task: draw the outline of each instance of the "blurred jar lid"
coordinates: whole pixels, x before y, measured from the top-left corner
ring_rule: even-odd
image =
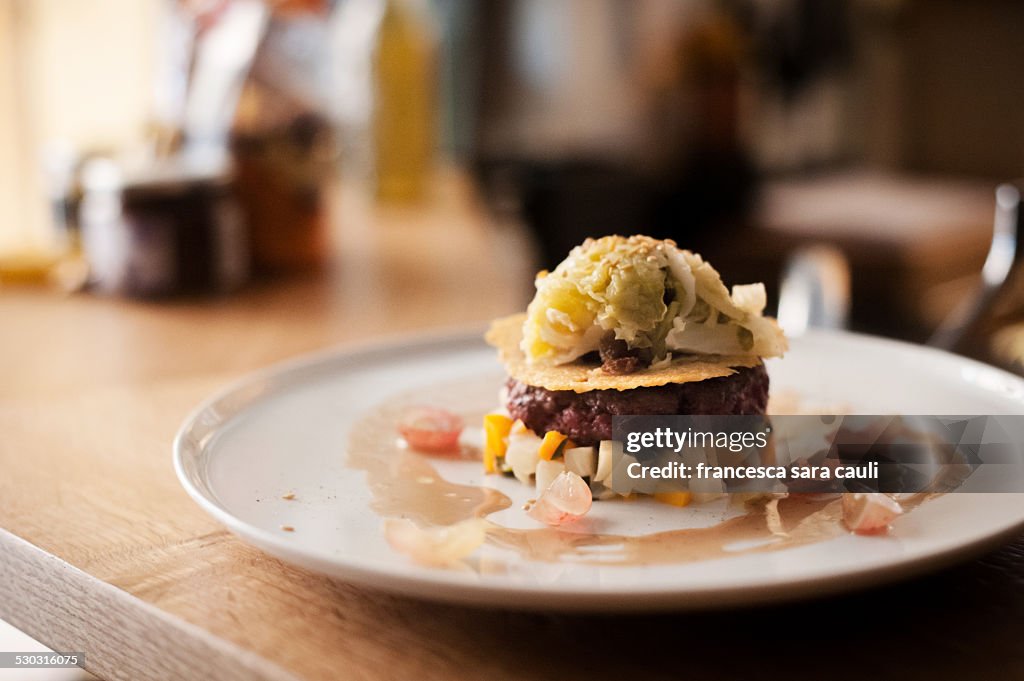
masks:
[[[144,162],[124,163],[108,158],[97,158],[89,161],[82,170],[82,186],[87,193],[122,192],[128,200],[133,198],[180,195],[202,188],[225,189],[230,186],[234,178],[232,165],[228,156],[222,153],[190,153],[155,159]]]

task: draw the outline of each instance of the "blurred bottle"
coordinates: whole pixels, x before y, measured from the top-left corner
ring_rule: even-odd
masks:
[[[437,74],[437,35],[427,4],[422,0],[387,0],[379,31],[374,79],[375,108],[373,126],[376,193],[379,200],[404,202],[421,200],[426,196],[436,145]]]
[[[271,4],[271,13],[251,70],[242,91],[233,126],[230,145],[235,164],[236,189],[250,230],[253,267],[260,272],[296,271],[323,266],[330,256],[328,200],[327,195],[334,174],[336,150],[333,128],[327,113],[327,80],[325,75],[329,3],[325,0],[286,0]]]
[[[1024,376],[1024,211],[1022,207],[1023,183],[1001,185],[996,191],[996,211],[993,243],[983,269],[983,287],[976,300],[937,333],[931,344],[946,348]]]
[[[744,35],[734,18],[725,13],[714,13],[699,22],[694,22],[678,33],[663,61],[659,75],[651,78],[652,114],[650,120],[654,138],[648,140],[650,158],[655,170],[658,193],[652,222],[662,234],[684,241],[691,247],[706,250],[729,239],[728,228],[742,228],[756,188],[757,172],[742,134],[743,56],[749,48]],[[685,233],[683,225],[698,226],[690,234]]]
[[[44,147],[42,154],[42,172],[30,180],[33,189],[37,189],[36,179],[41,180],[42,200],[32,194],[18,196],[25,219],[19,221],[13,220],[0,228],[0,282],[55,285],[63,290],[75,290],[84,283],[86,268],[81,259],[80,242],[77,221],[77,207],[80,195],[77,173],[78,158],[67,145],[52,143]],[[9,205],[8,209],[18,210],[18,205]]]
[[[49,282],[51,272],[58,263],[64,249],[57,241],[55,235],[43,230],[30,231],[16,228],[0,235],[0,285],[13,283],[22,284],[45,284]]]
[[[622,2],[618,0],[567,0],[552,3],[514,0],[474,4],[470,21],[476,34],[487,36],[461,53],[470,55],[446,71],[474,75],[463,79],[476,85],[468,156],[493,204],[516,204],[537,241],[543,266],[554,266],[572,246],[590,236],[641,231],[708,251],[732,238],[723,227],[742,226],[757,180],[743,132],[743,60],[748,48],[745,34],[724,3],[702,0],[686,2]]]

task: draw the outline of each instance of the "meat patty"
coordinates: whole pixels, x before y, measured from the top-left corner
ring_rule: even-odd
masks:
[[[617,415],[761,415],[765,413],[768,398],[769,378],[763,365],[750,368],[740,368],[731,376],[686,383],[626,390],[598,390],[580,393],[572,391],[553,391],[529,385],[510,378],[507,383],[506,406],[513,418],[521,419],[529,429],[540,435],[553,430],[566,435],[580,446],[592,446],[612,437],[612,416]]]

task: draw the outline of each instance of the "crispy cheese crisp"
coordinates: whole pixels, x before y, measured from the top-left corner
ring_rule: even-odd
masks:
[[[558,365],[529,364],[520,346],[522,339],[525,314],[518,314],[494,320],[485,337],[487,342],[498,349],[500,358],[510,376],[523,383],[553,391],[570,390],[579,393],[597,390],[629,390],[637,388],[687,383],[728,376],[736,373],[735,369],[758,366],[762,362],[757,356],[692,355],[675,358],[668,363],[629,374],[621,375],[608,374],[598,366],[576,362]]]

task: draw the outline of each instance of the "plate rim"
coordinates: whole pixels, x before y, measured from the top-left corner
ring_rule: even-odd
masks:
[[[771,582],[679,588],[660,583],[634,589],[617,588],[607,593],[558,583],[557,587],[502,581],[498,576],[478,575],[478,581],[468,581],[449,571],[437,570],[428,578],[348,555],[343,561],[297,546],[266,529],[241,520],[219,502],[212,490],[208,496],[193,480],[186,463],[189,435],[203,416],[228,399],[263,382],[284,381],[278,388],[302,382],[298,377],[326,363],[344,361],[359,365],[359,361],[403,351],[426,352],[455,345],[482,345],[482,325],[468,325],[413,334],[391,335],[361,342],[337,345],[282,360],[238,377],[207,397],[190,411],[177,430],[172,445],[172,459],[176,477],[191,499],[205,512],[244,542],[284,561],[354,585],[426,600],[521,610],[554,610],[570,612],[645,611],[726,608],[795,600],[850,591],[936,570],[996,546],[1024,529],[1024,515],[967,541],[918,556],[882,565],[867,565],[807,578],[782,578]],[[834,338],[928,356],[988,374],[1015,389],[1006,398],[1024,403],[1024,379],[1004,370],[945,351],[886,338],[844,331],[810,330],[800,338],[823,339]],[[225,416],[216,427],[221,429],[242,411]],[[247,400],[245,407],[252,406],[259,398]],[[194,455],[201,457],[203,445]]]

